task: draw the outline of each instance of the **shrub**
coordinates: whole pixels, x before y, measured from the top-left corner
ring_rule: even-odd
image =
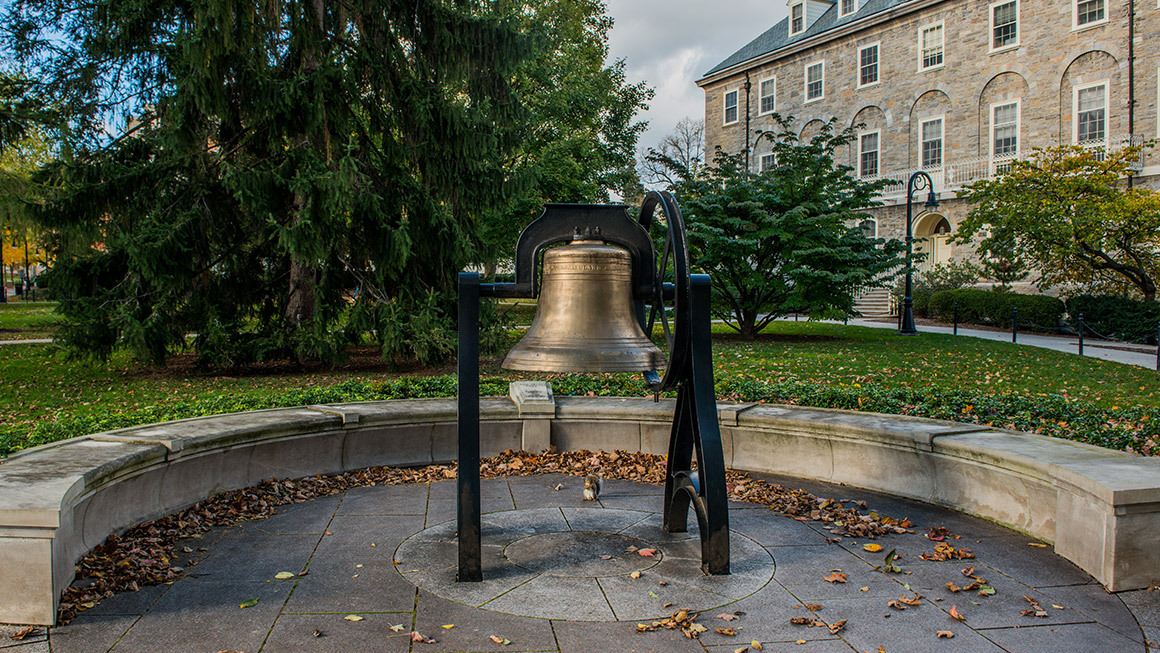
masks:
[[[937,292],[932,295],[930,302],[931,315],[950,322],[954,316],[954,304],[958,303],[959,322],[1007,327],[1011,326],[1014,308],[1018,308],[1020,327],[1043,331],[1057,331],[1064,309],[1064,303],[1059,299],[1043,295],[1023,295],[1000,289],[988,290],[967,288]]]
[[[916,271],[912,276],[912,294],[913,310],[916,316],[927,317],[932,316],[930,301],[933,294],[940,291],[958,289],[968,287],[978,281],[980,274],[980,269],[968,261],[956,261],[945,265],[935,265],[927,271]],[[905,276],[899,276],[892,291],[900,307],[905,296]]]
[[[1068,299],[1066,305],[1070,323],[1078,329],[1078,315],[1083,314],[1085,326],[1095,331],[1097,335],[1128,341],[1144,341],[1155,344],[1158,324],[1160,324],[1160,303],[1153,301],[1142,301],[1120,296],[1109,296],[1077,295]]]
[[[1107,408],[1056,394],[992,394],[969,389],[863,387],[825,384],[791,379],[775,381],[719,377],[715,388],[719,400],[752,401],[918,416],[1027,431],[1156,456],[1160,437],[1160,410],[1142,407]],[[457,379],[452,375],[434,377],[414,377],[382,382],[348,381],[327,387],[290,391],[273,396],[251,396],[221,393],[172,404],[122,412],[106,410],[89,415],[36,424],[32,429],[0,425],[0,458],[23,448],[115,428],[226,412],[341,402],[411,398],[454,397]],[[648,396],[649,390],[642,380],[631,374],[557,376],[550,379],[556,395],[589,396]],[[480,382],[480,396],[506,396],[509,379],[485,376]]]

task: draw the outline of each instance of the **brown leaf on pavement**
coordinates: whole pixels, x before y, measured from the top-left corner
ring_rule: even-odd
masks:
[[[948,630],[939,630],[936,634],[936,638],[945,638],[949,639],[954,637],[954,633]]]

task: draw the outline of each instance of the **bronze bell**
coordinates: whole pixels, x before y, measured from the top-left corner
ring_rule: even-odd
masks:
[[[509,352],[502,365],[506,369],[558,372],[640,372],[664,368],[664,354],[646,337],[633,314],[631,260],[627,250],[593,239],[577,239],[568,244],[544,252],[541,291],[535,316],[526,334]]]

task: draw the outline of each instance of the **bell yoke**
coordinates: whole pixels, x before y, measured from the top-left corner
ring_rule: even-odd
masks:
[[[482,581],[479,428],[479,307],[480,297],[539,298],[537,311],[527,332],[503,361],[504,368],[548,372],[641,372],[654,393],[677,389],[677,401],[669,445],[665,490],[663,529],[668,532],[686,532],[690,506],[697,516],[702,547],[702,569],[709,574],[729,574],[729,537],[726,484],[711,361],[709,276],[691,274],[685,228],[675,199],[668,192],[650,192],[642,204],[639,220],[633,220],[622,205],[545,204],[545,212],[522,231],[516,247],[514,283],[481,284],[478,273],[459,273],[458,448],[458,581]],[[649,231],[658,205],[664,214],[665,247],[659,262]],[[668,351],[668,359],[649,337],[659,325]],[[542,252],[543,276],[537,289],[537,260]],[[698,469],[691,469],[695,451]]]

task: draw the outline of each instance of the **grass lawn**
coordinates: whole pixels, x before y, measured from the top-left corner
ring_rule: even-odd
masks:
[[[55,302],[25,302],[9,297],[8,302],[0,305],[0,340],[17,340],[51,338],[58,323],[58,317],[53,312],[56,306]]]
[[[771,400],[859,408],[866,395],[866,410],[922,414],[1005,425],[1019,413],[1034,413],[1038,404],[1053,406],[1044,417],[1013,423],[1023,427],[1046,425],[1044,432],[1075,438],[1074,429],[1105,425],[1150,435],[1153,412],[1160,421],[1160,376],[1155,371],[1060,352],[964,337],[925,333],[915,337],[898,337],[891,330],[802,322],[776,322],[755,342],[739,342],[721,325],[713,346],[720,394],[744,398],[751,389],[780,388]],[[226,375],[197,372],[181,358],[171,368],[157,369],[139,365],[121,356],[103,365],[68,362],[54,345],[3,345],[0,351],[0,429],[18,449],[24,435],[48,423],[74,423],[69,432],[51,435],[52,439],[77,435],[111,417],[123,416],[127,422],[155,421],[189,402],[209,402],[200,411],[230,410],[269,402],[280,405],[313,390],[340,387],[381,387],[384,382],[406,376],[439,376],[443,385],[455,368],[391,370],[371,349],[361,350],[349,363],[336,369],[303,370],[275,365]],[[643,385],[626,375],[596,375],[586,387],[584,381],[557,384],[561,390],[646,394]],[[530,374],[515,374],[499,368],[499,358],[484,361],[482,374],[507,378],[544,378]],[[956,393],[954,400],[937,399],[935,408],[914,408],[914,397],[929,393]],[[830,392],[825,404],[814,390],[794,395],[804,386]],[[988,415],[980,416],[983,404],[993,404]],[[1153,453],[1155,444],[1135,448]]]

